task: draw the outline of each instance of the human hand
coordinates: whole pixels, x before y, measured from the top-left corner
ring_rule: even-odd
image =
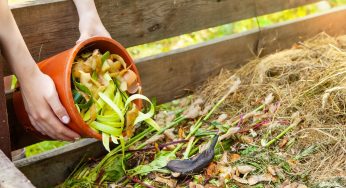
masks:
[[[75,5],[76,5],[79,17],[79,25],[80,37],[77,41],[76,43],[78,43],[82,42],[82,41],[94,36],[102,36],[111,38],[111,37],[109,33],[104,26],[97,12],[95,4],[93,0],[74,0]]]
[[[38,69],[32,72],[34,73],[28,74],[28,78],[19,80],[21,87],[21,91],[23,98],[25,108],[28,114],[32,125],[40,132],[44,135],[48,135],[50,137],[54,139],[68,141],[73,141],[81,137],[76,133],[64,125],[69,123],[70,119],[65,109],[62,105],[59,99],[53,80],[49,76],[44,74]]]
[[[91,17],[90,19],[86,19],[86,18],[81,19],[79,24],[80,36],[76,43],[79,43],[91,37],[96,36],[102,36],[111,38],[110,34],[109,33],[105,28],[100,19],[94,18],[96,17]]]

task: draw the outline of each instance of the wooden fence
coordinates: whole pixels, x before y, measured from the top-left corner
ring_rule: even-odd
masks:
[[[288,48],[294,43],[312,36],[323,31],[333,35],[345,34],[346,28],[346,8],[342,7],[323,13],[266,27],[224,37],[192,46],[136,60],[137,65],[143,82],[144,94],[150,97],[156,97],[160,103],[166,102],[185,95],[187,90],[192,90],[205,81],[208,77],[216,74],[223,68],[236,68],[253,59],[260,49],[264,55],[283,49]],[[315,0],[159,0],[96,0],[97,7],[102,20],[114,39],[129,47],[207,28],[275,12],[319,1]],[[69,48],[73,46],[79,35],[78,28],[78,16],[71,0],[39,0],[34,2],[13,7],[13,13],[17,22],[33,56],[38,61]],[[14,161],[15,165],[38,187],[45,187],[62,182],[82,157],[97,157],[105,153],[100,143],[92,139],[86,139],[31,158]],[[25,133],[19,126],[13,111],[10,93],[7,97],[7,113],[5,95],[0,93],[0,108],[4,111],[0,113],[0,128],[5,131],[9,124],[11,129],[12,149],[20,148],[38,141]],[[11,149],[9,139],[9,132],[0,131],[0,147],[7,155]],[[0,63],[5,66],[0,70],[0,77],[12,74],[7,63]],[[0,82],[0,89],[5,89]]]

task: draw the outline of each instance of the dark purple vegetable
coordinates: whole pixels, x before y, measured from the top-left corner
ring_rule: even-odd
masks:
[[[194,158],[192,159],[179,160],[175,160],[169,161],[166,167],[167,168],[172,171],[180,173],[182,175],[186,175],[200,172],[209,165],[212,161],[214,157],[214,149],[219,137],[217,134],[213,139],[208,149],[204,151]]]

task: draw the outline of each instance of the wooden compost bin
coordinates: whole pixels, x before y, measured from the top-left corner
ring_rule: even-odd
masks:
[[[145,95],[149,97],[157,97],[159,103],[167,102],[187,94],[187,90],[193,89],[204,81],[210,76],[215,75],[223,68],[233,69],[240,66],[256,56],[261,49],[261,56],[283,49],[289,48],[296,42],[313,36],[323,31],[332,35],[345,34],[346,26],[346,7],[342,7],[320,14],[314,15],[274,25],[220,38],[193,46],[136,60],[137,66],[141,75]],[[315,0],[159,0],[96,0],[98,11],[106,27],[113,37],[127,47],[151,42],[186,33],[271,13],[312,3],[319,2]],[[0,150],[0,187],[49,187],[61,183],[69,174],[82,158],[99,157],[105,153],[101,143],[91,139],[85,139],[36,156],[11,162],[4,154],[10,156],[11,151],[37,142],[39,141],[23,131],[16,120],[11,100],[11,93],[0,92]],[[36,0],[35,2],[19,5],[12,8],[13,13],[28,46],[35,59],[38,61],[69,48],[74,45],[79,36],[78,27],[78,16],[72,1],[68,0]],[[8,65],[2,59],[0,77],[12,75]],[[0,81],[0,90],[4,92],[4,84]]]

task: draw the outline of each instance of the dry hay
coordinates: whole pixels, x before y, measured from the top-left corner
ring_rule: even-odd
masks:
[[[334,38],[322,33],[311,39],[296,45],[291,49],[282,51],[263,58],[257,58],[238,70],[232,72],[224,70],[217,76],[211,79],[200,89],[198,97],[204,98],[207,103],[214,103],[227,89],[228,82],[234,74],[241,78],[242,83],[236,94],[229,97],[219,113],[227,113],[235,116],[239,114],[248,112],[255,108],[269,93],[273,93],[277,102],[280,106],[275,115],[275,119],[290,120],[291,114],[298,111],[305,120],[285,137],[295,143],[287,150],[282,149],[278,151],[289,161],[295,174],[308,174],[310,182],[315,182],[338,177],[346,177],[346,47],[346,36]],[[272,130],[274,126],[269,126],[261,129],[259,135],[269,134],[269,138],[273,138],[278,133]],[[299,154],[303,155],[298,161],[293,158]]]

